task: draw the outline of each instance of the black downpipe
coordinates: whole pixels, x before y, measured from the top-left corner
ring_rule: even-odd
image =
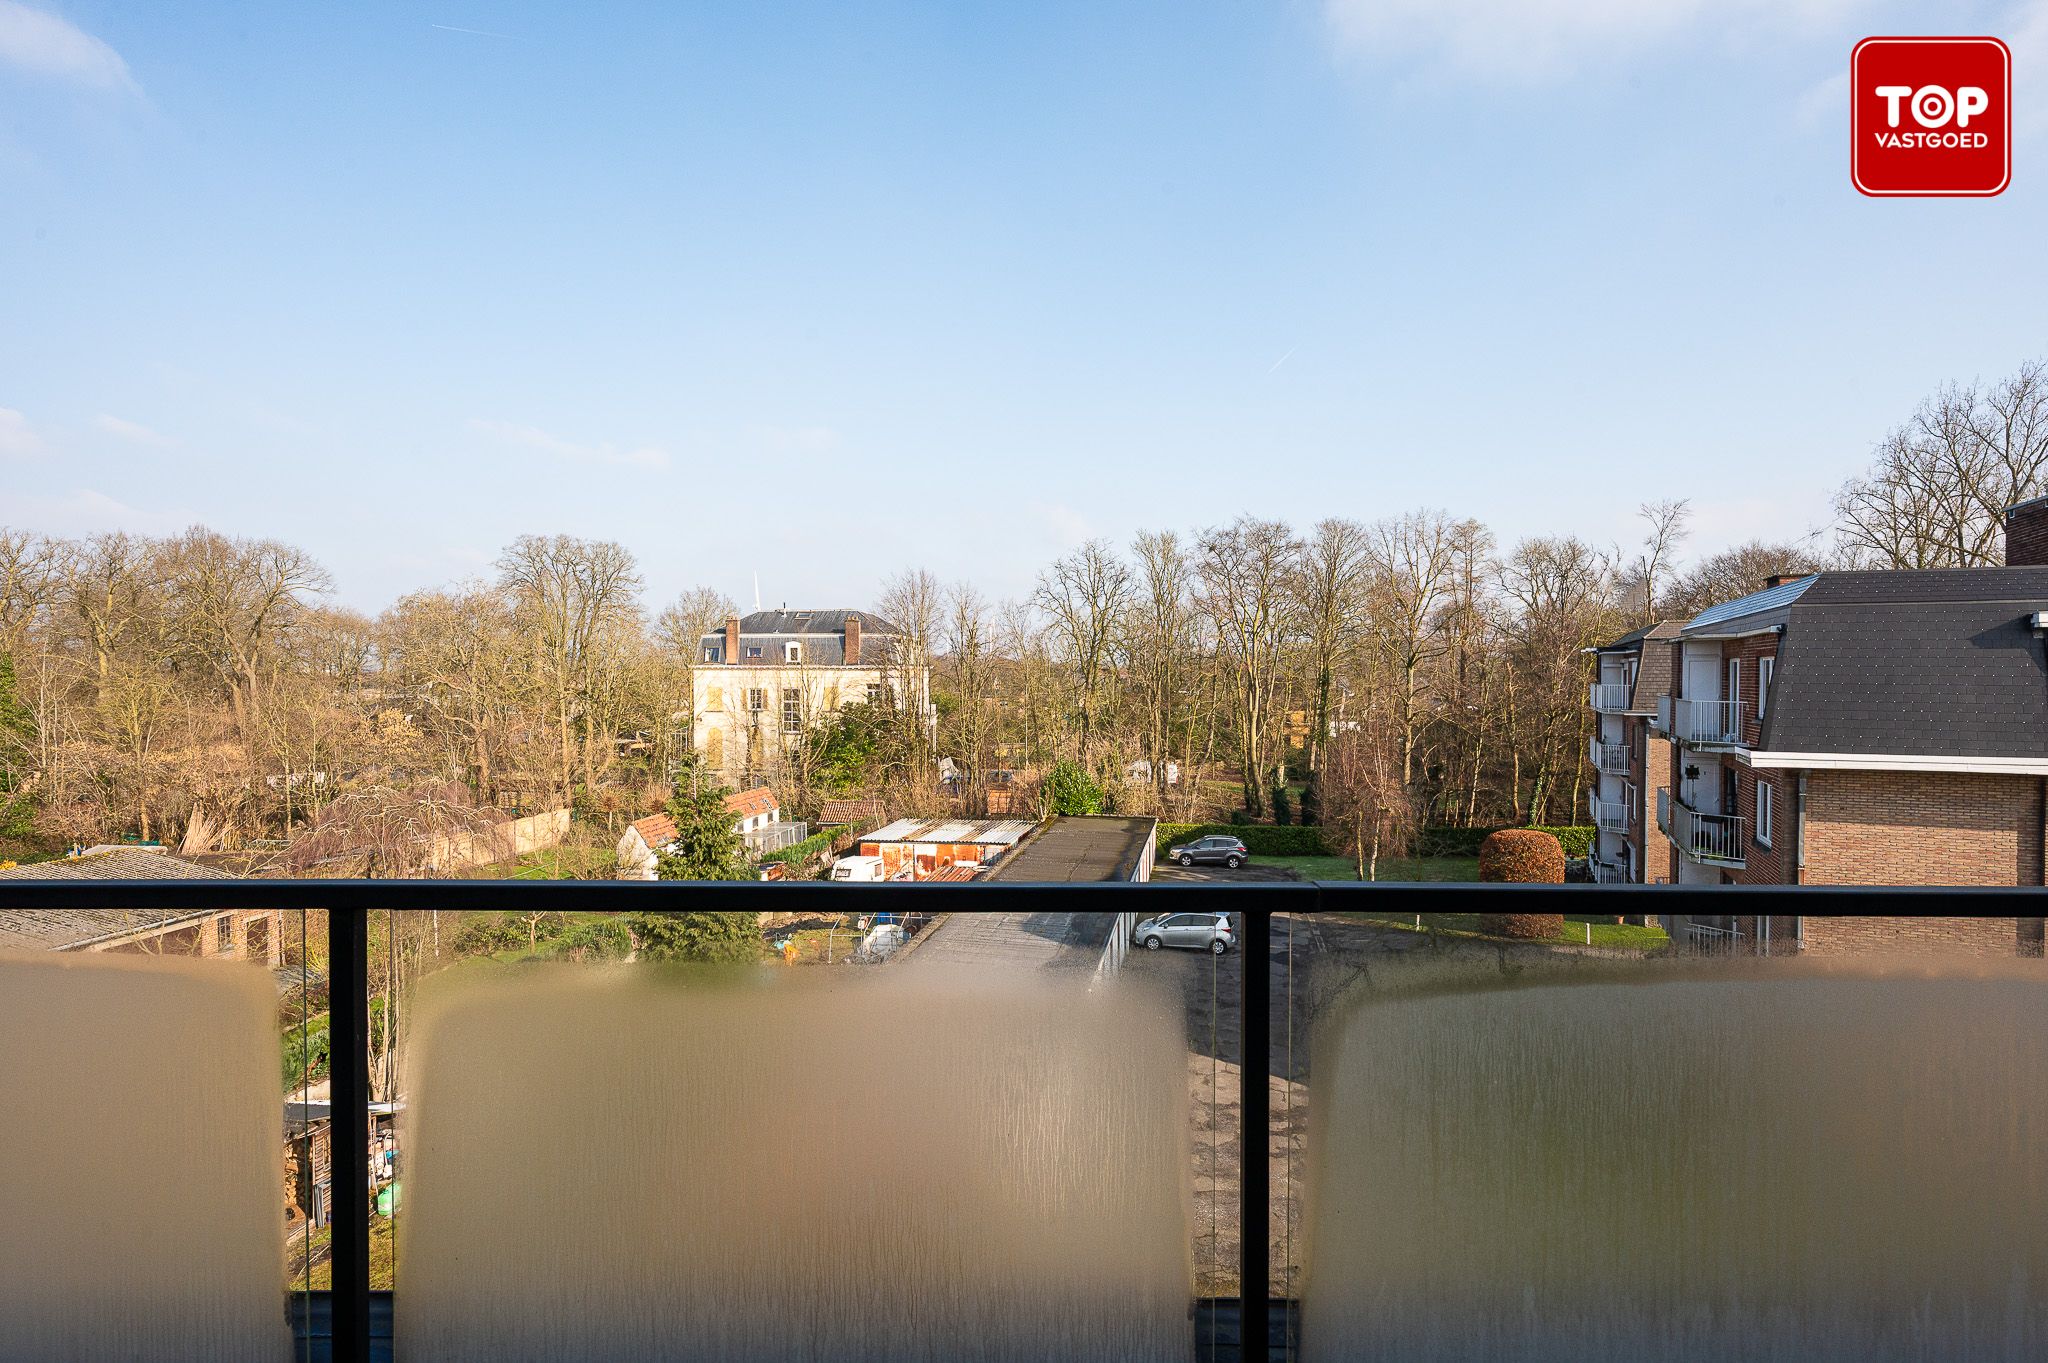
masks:
[[[1271,910],[1248,909],[1242,912],[1242,966],[1240,1084],[1240,1357],[1244,1363],[1267,1363],[1269,1356],[1268,1318],[1269,1280],[1270,1130],[1270,972]]]
[[[331,1113],[331,1169],[333,1196],[331,1251],[332,1363],[368,1363],[370,1330],[368,1200],[369,1164],[367,954],[367,910],[333,908],[328,915]]]

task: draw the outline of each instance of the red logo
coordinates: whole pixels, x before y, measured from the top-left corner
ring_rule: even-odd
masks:
[[[2009,184],[2011,155],[2010,54],[2002,40],[1988,37],[1914,38],[1873,36],[1857,44],[1852,53],[1851,84],[1852,175],[1857,190],[1872,196],[1993,196]]]

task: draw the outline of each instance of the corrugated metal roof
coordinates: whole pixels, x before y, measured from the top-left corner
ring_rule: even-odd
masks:
[[[1011,820],[945,820],[904,818],[876,831],[862,836],[861,842],[950,843],[1009,845],[1018,841],[1035,826],[1030,822]]]
[[[1683,632],[1690,634],[1708,627],[1787,606],[1801,597],[1820,578],[1817,573],[1772,587],[1707,608],[1685,624]]]

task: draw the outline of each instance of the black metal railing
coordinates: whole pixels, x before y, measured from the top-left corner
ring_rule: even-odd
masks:
[[[1127,884],[878,884],[853,887],[817,882],[767,883],[293,880],[19,881],[0,890],[0,906],[29,908],[141,908],[162,910],[309,909],[328,911],[331,1054],[362,1057],[360,1064],[331,1063],[333,1187],[366,1188],[369,1149],[367,929],[371,911],[536,908],[622,912],[668,907],[734,911],[849,910],[848,895],[857,896],[861,912],[908,914],[1040,911],[1127,913],[1134,887]],[[2048,909],[2048,888],[1989,889],[1738,886],[1381,884],[1301,883],[1175,884],[1145,904],[1151,912],[1230,912],[1240,916],[1242,950],[1240,1132],[1270,1131],[1270,969],[1273,914],[1357,910],[1386,915],[1492,910],[1584,912],[1593,904],[1618,914],[1916,916],[2040,918]],[[333,1219],[331,1293],[296,1293],[298,1318],[328,1325],[334,1363],[370,1363],[375,1318],[378,1343],[388,1349],[391,1294],[370,1291],[368,1223],[352,1202]],[[1239,1300],[1228,1312],[1238,1359],[1259,1363],[1275,1356],[1269,1320],[1282,1320],[1293,1308],[1257,1289],[1269,1280],[1270,1164],[1240,1145]]]

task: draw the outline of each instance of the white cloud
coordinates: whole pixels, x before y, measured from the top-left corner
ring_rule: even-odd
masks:
[[[112,47],[56,15],[9,0],[0,0],[0,64],[101,89],[133,89],[135,84],[124,60]]]
[[[97,429],[133,443],[155,447],[168,447],[178,444],[176,440],[140,423],[130,421],[108,414],[102,413],[95,416],[92,423]]]
[[[19,500],[19,521],[51,535],[81,535],[114,530],[156,535],[172,534],[194,523],[196,518],[186,509],[137,508],[92,488],[81,488],[62,496],[28,495]]]
[[[1846,138],[1850,101],[1849,76],[1846,68],[1812,86],[1801,96],[1795,106],[1795,119],[1800,126],[1808,128],[1823,127],[1830,123],[1838,124]]]
[[[569,441],[537,427],[502,421],[472,418],[467,424],[472,429],[510,444],[542,451],[558,457],[578,462],[660,469],[668,467],[671,458],[665,450],[649,446],[623,450],[609,443],[590,445]]]
[[[1595,61],[1649,48],[1698,30],[1725,35],[1739,27],[1802,29],[1841,16],[1866,0],[1324,0],[1327,17],[1342,46],[1372,57],[1418,60],[1423,65],[1486,78],[1530,81],[1555,77]]]
[[[44,447],[42,440],[29,423],[24,414],[15,409],[0,407],[0,456],[28,457],[41,453]]]

